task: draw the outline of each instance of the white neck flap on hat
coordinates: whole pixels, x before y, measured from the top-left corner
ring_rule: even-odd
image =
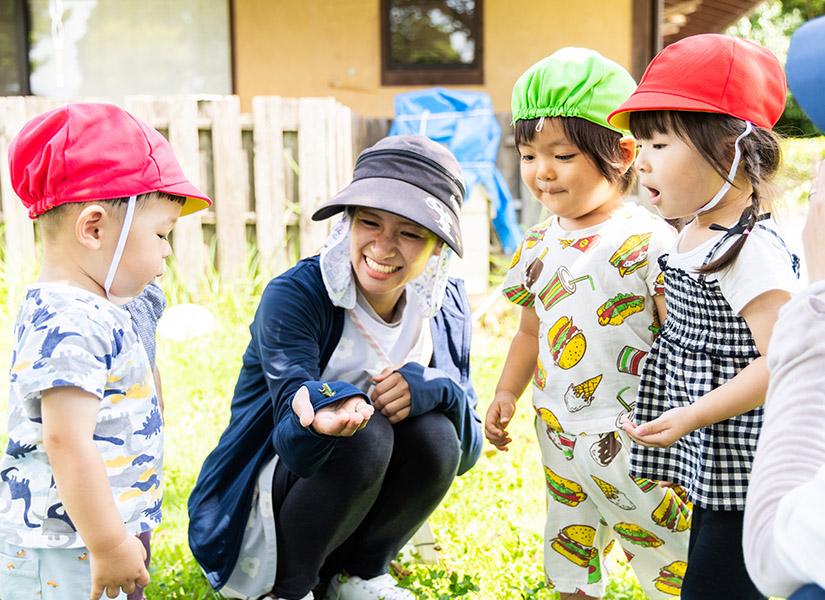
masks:
[[[333,305],[351,310],[355,307],[357,291],[352,274],[350,246],[350,233],[352,224],[351,211],[347,208],[333,226],[320,255],[320,264],[323,281],[329,297]],[[407,284],[415,291],[418,300],[417,311],[422,318],[429,318],[435,315],[441,307],[446,287],[450,262],[453,252],[446,244],[442,242],[441,253],[431,256],[423,272]]]

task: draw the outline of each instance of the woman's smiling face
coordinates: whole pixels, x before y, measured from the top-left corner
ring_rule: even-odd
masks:
[[[392,316],[395,306],[407,283],[422,273],[429,259],[436,249],[437,237],[427,229],[403,217],[377,209],[358,207],[353,217],[350,246],[351,261],[356,283],[362,294],[379,316],[387,320]]]

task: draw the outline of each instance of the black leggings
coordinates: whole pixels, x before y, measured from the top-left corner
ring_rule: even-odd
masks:
[[[343,570],[363,578],[375,577],[387,572],[390,562],[435,509],[446,494],[455,476],[460,456],[458,438],[453,424],[441,413],[430,412],[392,425],[376,411],[365,428],[351,437],[338,440],[333,452],[318,472],[308,478],[299,478],[279,460],[273,478],[273,497],[277,528],[278,562],[274,593],[280,597],[301,598],[316,586],[322,577],[327,578]]]
[[[682,586],[682,600],[764,600],[765,596],[760,593],[750,578],[746,570],[742,545],[743,511],[719,511],[700,508],[694,506],[690,533],[688,563]]]

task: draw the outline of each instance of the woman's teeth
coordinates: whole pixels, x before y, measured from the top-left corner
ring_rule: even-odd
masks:
[[[368,257],[365,257],[366,262],[368,267],[373,270],[385,274],[389,274],[394,272],[400,269],[402,267],[398,266],[384,265],[377,262]]]

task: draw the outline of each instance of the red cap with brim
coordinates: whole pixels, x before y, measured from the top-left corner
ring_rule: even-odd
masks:
[[[784,72],[778,60],[769,50],[755,43],[731,36],[718,34],[701,34],[688,37],[668,46],[656,55],[648,67],[637,89],[627,100],[608,116],[609,124],[628,130],[631,112],[666,110],[706,112],[725,114],[750,122],[757,126],[770,129],[780,117],[785,107],[786,85]]]
[[[156,130],[115,105],[95,103],[79,103],[68,105],[39,115],[27,123],[13,140],[9,148],[9,161],[12,186],[33,219],[51,208],[62,204],[123,198],[158,191],[186,198],[180,215],[187,215],[210,206],[212,201],[186,178],[167,140]]]

